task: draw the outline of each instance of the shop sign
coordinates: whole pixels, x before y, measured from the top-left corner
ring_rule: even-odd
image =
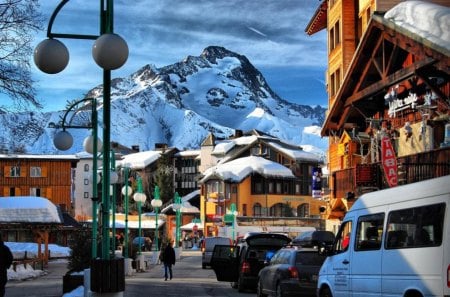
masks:
[[[393,187],[397,186],[397,164],[395,152],[391,143],[390,139],[386,136],[383,136],[381,142],[382,160],[383,168],[389,187]]]

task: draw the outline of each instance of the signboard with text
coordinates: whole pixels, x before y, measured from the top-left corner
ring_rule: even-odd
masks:
[[[397,164],[395,152],[393,148],[392,144],[390,140],[387,136],[383,136],[381,142],[382,162],[383,168],[389,187],[393,187],[397,186]]]

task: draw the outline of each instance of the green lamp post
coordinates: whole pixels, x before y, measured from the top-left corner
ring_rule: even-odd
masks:
[[[159,238],[158,217],[158,213],[159,209],[162,205],[162,201],[160,199],[160,190],[158,186],[156,184],[154,191],[154,198],[151,202],[152,207],[154,208],[155,214],[155,239],[156,251],[159,251],[159,241],[158,243]]]
[[[138,204],[138,216],[139,214],[138,223],[138,238],[139,236],[138,245],[138,255],[141,255],[141,250],[142,242],[141,244],[142,234],[141,224],[142,208],[142,203],[144,203],[147,197],[146,196],[143,192],[142,179],[140,176],[137,181],[137,191],[134,195],[133,198]]]
[[[175,247],[179,247],[180,238],[181,236],[180,232],[181,222],[181,209],[182,205],[181,202],[181,198],[177,192],[175,192],[174,199],[174,203],[172,207],[175,210],[176,214],[176,223],[175,242]]]
[[[122,187],[121,192],[123,196],[124,194],[125,200],[125,211],[125,226],[124,247],[124,258],[128,258],[129,254],[128,253],[128,238],[129,240],[128,231],[128,222],[129,202],[129,197],[132,195],[133,191],[132,187],[128,185],[129,173],[129,168],[125,166],[124,171],[124,181],[125,185]]]

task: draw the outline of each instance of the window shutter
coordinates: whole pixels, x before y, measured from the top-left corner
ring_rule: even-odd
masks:
[[[11,166],[5,166],[4,169],[4,176],[7,177],[11,177]]]
[[[26,170],[23,170],[26,168],[20,167],[20,177],[26,177]]]
[[[43,166],[45,167],[41,167],[41,177],[47,177],[47,167]]]

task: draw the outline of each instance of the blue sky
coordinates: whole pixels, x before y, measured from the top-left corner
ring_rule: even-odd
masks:
[[[161,67],[180,61],[189,55],[198,56],[206,46],[217,45],[246,56],[255,67],[261,71],[274,91],[283,98],[294,103],[313,105],[327,105],[327,97],[324,84],[326,65],[326,32],[321,32],[313,36],[308,36],[304,30],[321,1],[287,0],[278,1],[268,0],[136,0],[132,1],[116,0],[114,5],[115,17],[114,31],[127,41],[130,53],[127,63],[120,69],[113,71],[112,77],[124,77],[133,73],[146,64],[151,64]],[[91,51],[93,40],[60,39],[68,48],[70,55],[70,62],[66,69],[59,74],[49,75],[41,72],[33,65],[33,77],[37,82],[38,96],[42,101],[46,110],[64,109],[67,101],[82,97],[90,89],[102,83],[102,72],[92,59]],[[70,0],[63,8],[58,15],[53,26],[53,33],[99,34],[99,1]],[[41,1],[46,27],[49,17],[60,1],[54,0]],[[35,44],[46,38],[46,31],[36,35]]]

